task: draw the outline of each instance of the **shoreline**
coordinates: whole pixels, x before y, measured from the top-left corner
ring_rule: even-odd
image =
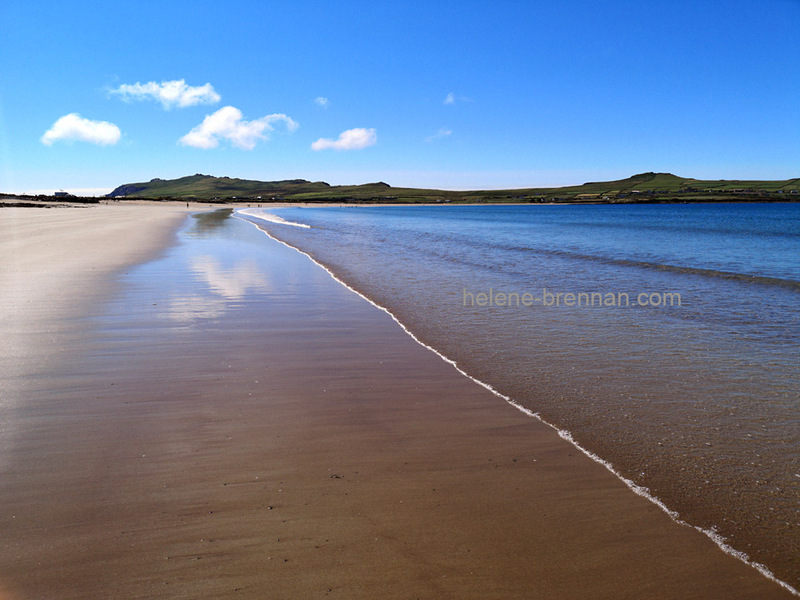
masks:
[[[12,472],[0,489],[1,503],[16,513],[0,523],[9,534],[0,564],[0,590],[9,582],[21,599],[43,589],[61,597],[99,597],[111,585],[153,598],[175,583],[192,595],[264,597],[265,592],[299,598],[304,593],[349,597],[404,597],[411,593],[504,598],[539,593],[551,597],[648,595],[777,598],[791,595],[745,565],[719,551],[710,540],[676,524],[575,449],[555,431],[497,400],[497,395],[431,357],[387,315],[304,264],[269,243],[258,252],[258,273],[248,271],[252,288],[270,292],[246,303],[241,278],[214,283],[207,295],[226,293],[240,306],[208,327],[173,326],[158,281],[178,274],[173,263],[123,286],[108,314],[87,321],[86,314],[112,295],[108,282],[129,265],[163,254],[186,210],[172,218],[153,210],[147,225],[160,233],[127,241],[129,248],[114,264],[82,278],[87,289],[59,288],[71,310],[42,311],[36,319],[43,338],[64,325],[69,349],[53,347],[51,365],[21,365],[37,375],[19,390],[20,430],[11,438]],[[26,268],[70,266],[80,272],[88,263],[38,250],[32,241]],[[118,238],[121,230],[102,230],[107,214],[83,222],[86,244]],[[74,244],[69,228],[54,227],[48,234]],[[226,273],[215,266],[207,276]],[[53,500],[54,485],[63,492]]]
[[[751,560],[747,554],[729,545],[724,537],[720,536],[714,529],[707,529],[690,523],[682,519],[679,513],[671,509],[659,498],[651,493],[649,489],[637,484],[620,473],[610,462],[587,449],[575,440],[571,432],[548,421],[537,412],[527,409],[512,398],[502,393],[489,384],[473,376],[463,369],[459,364],[420,339],[393,313],[344,281],[336,273],[303,250],[274,236],[269,232],[260,228],[254,221],[248,221],[270,238],[305,256],[312,262],[329,274],[331,278],[347,289],[389,316],[409,337],[422,347],[433,353],[445,363],[451,366],[461,375],[478,385],[488,390],[497,397],[527,416],[534,419],[555,431],[561,438],[574,447],[595,463],[601,465],[617,478],[633,493],[647,500],[659,508],[677,524],[699,532],[708,538],[724,553],[735,558],[794,595],[800,597],[800,592],[787,582],[780,579],[765,565]],[[241,211],[236,211],[254,218],[276,223],[267,219]],[[278,221],[280,225],[295,226],[299,224],[285,221]]]
[[[676,224],[691,223],[694,231],[725,232],[725,222],[759,223],[749,230],[773,232],[772,215],[790,228],[798,216],[791,206],[730,207],[684,208],[671,217],[672,209],[622,209],[627,219],[600,209],[575,209],[567,222],[580,228],[563,225],[561,210],[511,209],[474,209],[455,215],[442,208],[416,220],[414,210],[371,209],[360,218],[351,211],[336,209],[270,211],[285,219],[315,227],[303,229],[259,222],[269,233],[309,253],[346,282],[395,314],[421,340],[458,362],[462,369],[566,431],[582,446],[613,464],[626,478],[646,488],[685,521],[706,530],[706,535],[746,554],[796,590],[798,585],[794,454],[799,440],[790,425],[793,421],[791,390],[797,385],[790,354],[778,349],[797,323],[792,318],[792,290],[673,273],[668,265],[725,266],[725,258],[742,255],[741,273],[782,274],[788,282],[798,279],[786,240],[777,240],[770,265],[756,252],[749,263],[734,230],[728,243],[693,261],[683,250],[672,251],[662,243]],[[547,283],[547,289],[593,289],[582,282],[603,281],[615,289],[636,289],[628,281],[684,293],[686,308],[643,312],[515,309],[462,307],[463,291],[511,290],[519,292]],[[657,257],[645,265],[667,268],[646,272],[629,260],[617,264],[581,260],[585,257],[640,257],[638,251],[615,237],[620,222],[632,239],[640,232],[643,251]],[[768,297],[774,307],[770,315],[760,315],[756,307]],[[646,239],[656,214],[666,227],[653,227],[653,245]],[[609,241],[591,242],[591,235],[609,234]],[[741,307],[725,301],[740,297]],[[766,420],[775,426],[757,431]],[[559,251],[566,246],[580,255]]]

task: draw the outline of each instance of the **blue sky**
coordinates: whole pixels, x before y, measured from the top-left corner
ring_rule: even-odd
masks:
[[[382,180],[392,185],[456,189],[548,186],[618,178],[650,170],[708,179],[783,179],[800,175],[800,0],[608,2],[305,2],[62,2],[4,0],[0,5],[0,191],[20,193],[57,190],[105,192],[123,183],[201,173],[264,180],[299,178],[349,184]]]

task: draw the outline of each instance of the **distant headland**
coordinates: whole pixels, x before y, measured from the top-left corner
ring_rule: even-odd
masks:
[[[395,204],[448,203],[472,204],[479,203],[645,203],[706,202],[800,202],[800,178],[784,180],[702,180],[681,177],[670,173],[646,172],[621,180],[585,183],[581,185],[551,188],[459,191],[398,187],[381,182],[358,185],[333,186],[324,182],[313,182],[302,179],[274,181],[259,181],[197,174],[170,180],[156,178],[146,182],[123,184],[105,197],[120,200],[136,199],[196,201],[221,203],[236,202],[327,203],[390,203]],[[94,202],[100,202],[101,198],[80,198],[62,193],[52,196],[32,196],[28,198]],[[9,193],[0,197],[12,197]]]

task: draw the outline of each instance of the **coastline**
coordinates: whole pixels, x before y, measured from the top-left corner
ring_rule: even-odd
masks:
[[[155,597],[179,584],[183,596],[290,597],[407,597],[413,594],[461,597],[677,597],[784,598],[792,595],[737,560],[720,552],[709,538],[676,523],[544,425],[513,409],[413,341],[388,317],[320,273],[319,268],[243,223],[267,245],[260,267],[273,301],[232,313],[211,328],[176,332],[164,324],[145,321],[145,302],[126,304],[123,317],[87,322],[85,311],[96,309],[115,287],[109,283],[124,267],[161,254],[186,211],[109,209],[71,209],[76,215],[55,214],[48,226],[27,217],[13,225],[26,239],[2,254],[19,258],[0,272],[49,273],[43,280],[16,280],[16,317],[0,324],[25,343],[39,336],[41,348],[62,328],[71,345],[67,368],[49,368],[63,361],[65,348],[50,343],[50,364],[3,357],[35,374],[34,383],[18,381],[20,428],[10,439],[12,461],[0,490],[5,535],[0,572],[0,596],[25,598],[47,593],[61,597],[100,597],[111,589],[124,589],[127,596]],[[60,305],[31,309],[58,291]],[[125,235],[124,252],[100,252]],[[139,323],[145,332],[124,333]]]
[[[722,536],[713,528],[705,528],[690,523],[681,518],[680,514],[665,504],[659,497],[652,494],[649,489],[638,484],[626,477],[608,461],[581,445],[568,429],[563,429],[499,391],[489,384],[471,375],[456,362],[423,341],[394,314],[387,308],[375,302],[366,295],[343,280],[331,269],[303,250],[272,235],[269,231],[259,228],[271,239],[305,256],[316,265],[327,272],[334,280],[381,311],[387,314],[402,330],[418,344],[431,352],[444,362],[450,365],[461,375],[489,391],[497,397],[527,416],[534,419],[555,431],[559,436],[594,462],[602,466],[621,481],[631,492],[649,501],[672,519],[676,524],[693,529],[709,538],[721,551],[741,561],[793,594],[798,595],[797,590],[788,583],[779,578],[763,564],[753,560],[746,554],[728,544],[726,538]],[[258,220],[289,226],[309,227],[310,226],[284,220],[279,217],[275,220],[248,213],[246,209],[237,212]],[[257,222],[249,221],[258,227]]]
[[[797,327],[794,311],[797,275],[790,246],[780,238],[774,239],[774,253],[754,250],[797,224],[797,207],[730,207],[726,207],[625,209],[576,208],[567,216],[557,209],[465,209],[453,217],[450,209],[430,209],[430,215],[409,209],[373,209],[361,216],[342,209],[274,210],[286,220],[313,226],[309,229],[260,222],[271,234],[306,252],[347,283],[393,313],[416,337],[457,363],[466,372],[563,430],[582,446],[610,463],[632,489],[646,489],[685,522],[700,528],[724,549],[768,570],[775,577],[798,591],[795,455],[790,452],[800,442],[793,427],[797,380],[790,351],[779,351],[781,339],[769,342],[771,332],[790,340]],[[612,289],[629,291],[645,286],[684,293],[685,307],[649,311],[463,307],[463,291],[524,291],[593,289],[583,283],[599,281]],[[697,265],[740,273],[776,275],[791,287],[743,285],[718,271],[682,275],[684,269],[671,270],[670,265]],[[664,244],[681,223],[711,239],[731,238],[706,254],[694,244]],[[750,239],[726,229],[726,223],[749,223]],[[627,260],[640,254],[656,256],[645,264]],[[775,307],[769,317],[756,308],[767,303]],[[756,431],[766,420],[775,426]],[[725,269],[736,256],[743,262]]]

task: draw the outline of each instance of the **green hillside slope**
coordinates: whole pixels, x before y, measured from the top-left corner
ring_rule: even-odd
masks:
[[[433,202],[648,202],[759,200],[800,200],[800,178],[778,181],[742,181],[728,180],[708,181],[681,177],[668,173],[647,172],[620,180],[601,182],[589,182],[581,185],[556,188],[532,188],[505,190],[454,191],[411,188],[394,188],[382,182],[350,186],[332,186],[324,182],[312,182],[300,179],[267,182],[197,174],[172,180],[154,179],[148,182],[125,184],[115,189],[109,196],[116,198],[165,198],[225,201],[236,200],[299,202],[389,202],[410,203]]]

